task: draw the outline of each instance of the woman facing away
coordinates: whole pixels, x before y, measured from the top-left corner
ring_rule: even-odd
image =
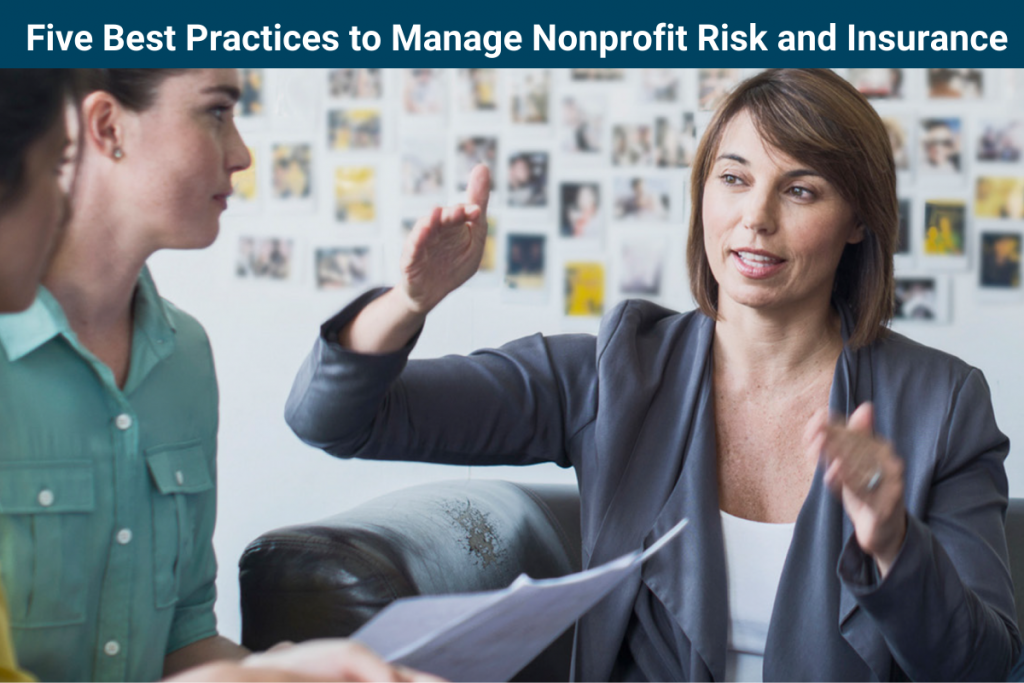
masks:
[[[45,680],[151,680],[205,662],[213,662],[184,672],[183,680],[409,680],[416,674],[390,667],[356,643],[326,639],[255,655],[217,635],[213,611],[216,565],[212,549],[217,391],[208,341],[199,323],[159,297],[144,262],[158,248],[203,248],[215,239],[233,172],[249,165],[249,157],[230,116],[240,90],[234,70],[111,70],[90,73],[79,117],[79,150],[71,221],[47,271],[65,201],[57,180],[68,139],[64,114],[73,74],[65,70],[0,70],[0,314],[0,374],[0,560],[11,611],[0,589],[0,679],[24,680],[11,650],[9,625],[23,666]],[[37,289],[44,270],[46,287]]]
[[[66,102],[71,96],[73,76],[70,70],[45,69],[41,70],[0,70],[0,314],[22,311],[31,305],[57,236],[62,217],[66,215],[63,192],[58,182],[68,141],[63,110]],[[10,637],[6,598],[0,582],[0,681],[32,680],[28,674],[19,670]],[[5,473],[0,475],[0,511],[7,499]]]
[[[739,85],[717,111],[698,150],[691,177],[692,209],[687,259],[697,310],[682,315],[643,301],[626,301],[604,317],[599,335],[532,336],[464,357],[407,361],[428,312],[475,272],[486,236],[487,171],[478,167],[470,179],[469,204],[435,211],[416,225],[406,244],[398,286],[364,294],[327,323],[295,381],[285,415],[299,437],[335,455],[473,465],[551,462],[575,469],[579,479],[585,568],[650,543],[685,516],[691,526],[578,623],[573,677],[582,680],[883,680],[1003,679],[1020,650],[1003,524],[1008,495],[1004,467],[1009,442],[995,424],[988,387],[978,369],[886,330],[893,308],[893,256],[898,223],[894,164],[885,128],[867,100],[832,71],[768,70]]]

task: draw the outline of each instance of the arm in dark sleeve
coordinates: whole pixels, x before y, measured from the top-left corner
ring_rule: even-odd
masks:
[[[470,465],[527,464],[549,461],[569,467],[567,443],[580,428],[593,419],[596,408],[595,338],[588,335],[530,336],[496,349],[479,351],[469,356],[451,356],[430,360],[407,360],[416,339],[397,352],[379,355],[357,354],[337,344],[337,333],[383,289],[362,296],[323,326],[321,335],[297,375],[286,408],[286,421],[301,439],[336,456],[421,461]]]
[[[972,369],[961,386],[947,421],[946,452],[937,462],[926,520],[909,515],[906,539],[886,578],[877,583],[872,558],[862,553],[853,536],[840,557],[839,576],[874,620],[902,670],[913,680],[1004,680],[1022,648],[1016,620],[1004,525],[1009,490],[1003,464],[1009,448],[1008,440],[996,427],[988,388],[980,372]]]

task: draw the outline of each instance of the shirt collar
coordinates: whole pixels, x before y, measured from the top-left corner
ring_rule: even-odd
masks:
[[[45,287],[40,286],[35,301],[27,310],[19,313],[0,315],[0,343],[10,362],[14,362],[34,351],[58,335],[74,339],[74,334],[59,303]],[[145,265],[139,275],[134,304],[135,328],[142,330],[153,340],[169,337],[177,331],[167,304],[159,295],[147,265]]]
[[[19,313],[0,315],[0,342],[10,362],[14,362],[30,353],[58,335],[71,330],[60,306],[45,287],[39,286],[35,300],[27,310]]]
[[[148,267],[144,266],[140,274],[136,291],[134,306],[135,327],[144,331],[151,337],[155,339],[168,336],[176,332],[176,327],[167,302],[160,297]]]

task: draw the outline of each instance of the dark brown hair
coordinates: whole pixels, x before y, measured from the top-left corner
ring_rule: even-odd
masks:
[[[83,90],[85,94],[95,91],[101,90],[109,93],[130,111],[139,112],[146,110],[153,104],[158,88],[168,77],[184,73],[188,69],[90,69],[85,71]]]
[[[75,93],[76,73],[69,69],[0,69],[0,209],[19,191],[24,180],[24,168],[25,156],[30,146],[49,131],[61,118],[65,104]]]
[[[701,141],[691,173],[692,206],[687,254],[691,291],[698,306],[708,316],[716,319],[719,287],[712,274],[704,246],[703,195],[723,132],[731,120],[743,111],[748,112],[765,142],[820,173],[853,209],[855,218],[865,229],[865,237],[860,243],[847,245],[839,262],[833,286],[833,298],[849,306],[856,322],[849,341],[854,348],[868,345],[884,334],[894,311],[893,256],[897,241],[899,219],[895,169],[890,142],[883,122],[866,99],[850,84],[830,70],[769,69],[741,83],[719,107]]]

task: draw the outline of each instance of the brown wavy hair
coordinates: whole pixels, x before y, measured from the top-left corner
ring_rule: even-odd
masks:
[[[703,193],[726,125],[741,112],[748,112],[764,141],[821,174],[851,206],[857,221],[865,227],[865,238],[857,244],[848,244],[841,257],[833,283],[833,298],[851,308],[856,323],[849,342],[854,349],[870,344],[886,333],[894,311],[893,255],[897,244],[899,216],[894,159],[887,131],[873,107],[853,86],[830,70],[771,69],[742,82],[717,109],[699,145],[691,174],[692,207],[687,252],[691,292],[701,311],[716,320],[719,288],[712,274],[704,246]]]

